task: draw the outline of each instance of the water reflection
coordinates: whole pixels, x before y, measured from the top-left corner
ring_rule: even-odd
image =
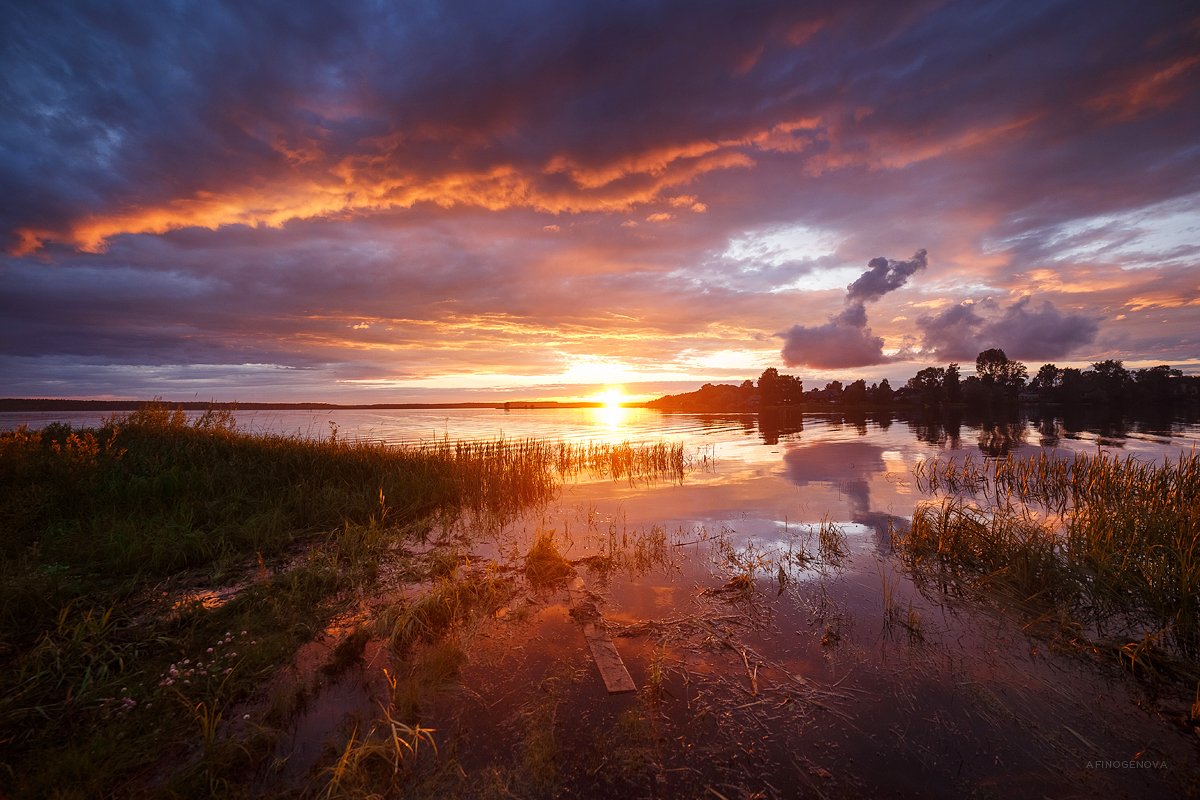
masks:
[[[764,444],[774,446],[778,444],[781,437],[787,438],[800,434],[804,429],[803,414],[794,412],[775,410],[759,412],[758,421],[761,436]]]
[[[1019,421],[994,422],[990,421],[983,423],[980,427],[978,437],[978,447],[985,456],[993,458],[1002,458],[1025,445],[1025,425]]]
[[[783,454],[784,476],[796,486],[804,487],[814,483],[834,485],[849,497],[853,515],[865,514],[870,509],[870,489],[868,477],[886,472],[882,447],[871,443],[853,440],[788,446]]]
[[[909,426],[917,440],[931,444],[941,448],[946,447],[957,450],[961,448],[961,437],[962,415],[958,410],[951,409],[941,413],[930,411],[913,418],[908,421]]]
[[[633,409],[624,406],[613,404],[608,404],[590,409],[599,426],[606,429],[610,432],[616,432],[627,424]]]

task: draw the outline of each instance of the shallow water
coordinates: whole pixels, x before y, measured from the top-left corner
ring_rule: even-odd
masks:
[[[554,500],[502,525],[463,517],[440,532],[444,542],[470,554],[471,563],[499,562],[517,574],[535,536],[551,530],[564,556],[577,563],[639,691],[630,695],[607,695],[562,587],[530,592],[464,637],[468,658],[456,685],[423,710],[421,724],[437,729],[439,746],[456,760],[466,786],[477,792],[531,752],[531,741],[549,728],[557,760],[553,792],[560,796],[850,797],[1176,796],[1200,793],[1200,740],[1181,725],[1186,697],[1148,696],[1110,656],[1070,645],[1070,635],[985,599],[956,597],[905,571],[891,550],[891,530],[904,530],[921,499],[911,468],[928,457],[1110,451],[1149,460],[1174,459],[1200,442],[1197,420],[1169,417],[1146,421],[1040,418],[993,422],[830,414],[774,418],[755,415],[668,415],[641,409],[239,412],[239,428],[324,439],[335,425],[340,437],[409,444],[446,439],[544,438],[576,441],[683,442],[692,464],[681,481],[572,478]],[[299,719],[290,742],[315,756],[343,727],[339,710],[362,714],[388,655],[379,657],[317,704],[321,717]],[[95,425],[98,416],[5,414],[0,427],[63,421]],[[741,574],[751,576],[750,586],[730,583]]]
[[[705,429],[703,419],[687,419],[708,455],[679,483],[580,480],[565,486],[558,500],[484,536],[469,520],[458,533],[476,557],[517,563],[537,534],[552,530],[566,557],[579,563],[639,690],[637,698],[606,695],[563,593],[539,598],[532,613],[498,622],[484,632],[463,677],[473,691],[446,700],[434,721],[455,734],[477,769],[496,756],[489,742],[514,740],[515,709],[545,699],[541,683],[553,678],[554,709],[572,722],[558,733],[581,748],[597,744],[571,727],[609,731],[633,708],[652,723],[657,781],[619,788],[659,796],[934,796],[1166,796],[1197,791],[1198,740],[1179,725],[1183,699],[1150,701],[1112,658],[1071,648],[1024,617],[980,599],[950,597],[905,571],[891,551],[890,530],[905,528],[921,495],[910,472],[915,462],[935,454],[995,454],[999,437],[1008,451],[1035,451],[1049,436],[1028,423],[1014,423],[1000,430],[963,425],[956,434],[918,436],[911,425],[807,415],[800,424],[770,435],[723,420]],[[1065,453],[1111,448],[1156,461],[1191,449],[1197,430],[1184,424],[1174,431],[1059,432],[1052,447]],[[571,797],[612,790],[587,768],[563,780]],[[842,554],[823,552],[818,532],[822,525],[841,533]],[[754,577],[753,592],[722,588],[743,572]],[[616,567],[594,569],[590,556],[625,554]]]

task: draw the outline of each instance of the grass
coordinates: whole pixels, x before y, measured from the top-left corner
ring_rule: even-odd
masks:
[[[1099,639],[1113,639],[1124,663],[1133,670],[1171,658],[1193,681],[1200,673],[1200,458],[1194,451],[1173,462],[1152,463],[1100,453],[1063,460],[1044,453],[1030,458],[978,463],[933,460],[914,470],[922,490],[953,492],[953,496],[924,503],[917,508],[910,533],[898,538],[902,553],[915,570],[933,569],[951,581],[993,587],[1039,609],[1056,608],[1091,626]]]
[[[680,477],[687,465],[681,446],[580,445],[533,442],[438,443],[427,447],[397,448],[339,438],[336,429],[324,440],[241,433],[228,412],[210,412],[190,423],[181,411],[158,404],[86,431],[60,424],[0,433],[0,752],[0,797],[87,797],[159,791],[178,796],[229,795],[270,752],[269,742],[230,740],[228,710],[247,699],[305,643],[377,579],[380,565],[399,541],[422,539],[432,520],[469,511],[503,519],[524,506],[552,498],[566,476],[585,474],[611,478]],[[462,572],[455,556],[430,565],[427,590],[390,616],[387,635],[399,651],[438,638],[469,617],[496,606],[510,589],[497,574]],[[330,670],[340,672],[362,655],[363,633],[333,655]],[[219,603],[188,599],[190,590],[230,587]]]
[[[427,589],[411,600],[390,609],[381,614],[376,624],[378,630],[398,653],[404,654],[417,642],[433,643],[443,637],[455,626],[467,621],[471,616],[490,615],[505,604],[515,589],[510,579],[497,573],[493,568],[461,575],[457,572],[439,578]]]
[[[575,573],[575,569],[562,555],[555,542],[555,531],[539,531],[525,559],[525,575],[535,588],[545,588],[561,584],[567,578]]]

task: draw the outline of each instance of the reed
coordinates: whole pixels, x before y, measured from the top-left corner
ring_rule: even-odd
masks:
[[[915,467],[919,487],[932,493],[946,491],[954,496],[923,502],[916,510],[910,532],[897,538],[912,568],[933,568],[957,580],[981,581],[1013,591],[1023,600],[1054,605],[1091,620],[1098,630],[1113,631],[1126,642],[1121,648],[1130,666],[1144,661],[1152,648],[1184,658],[1196,672],[1200,655],[1200,456],[1195,451],[1155,464],[1103,453],[1060,459],[1046,453],[1024,459],[1011,458],[983,463],[935,459]]]

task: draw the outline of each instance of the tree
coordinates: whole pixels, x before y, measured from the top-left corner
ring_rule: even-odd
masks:
[[[1062,377],[1062,371],[1054,364],[1047,363],[1042,365],[1035,376],[1030,383],[1031,388],[1038,390],[1045,394],[1061,385]]]
[[[929,367],[921,370],[907,382],[906,387],[918,397],[925,404],[934,405],[940,402],[944,396],[945,369],[938,367]]]
[[[1104,361],[1093,363],[1091,367],[1091,377],[1093,384],[1111,400],[1116,401],[1122,400],[1131,382],[1131,377],[1128,371],[1123,366],[1123,361],[1109,359]]]
[[[1009,359],[1003,350],[998,348],[991,348],[980,353],[976,360],[976,373],[991,397],[999,399],[1015,400],[1018,393],[1025,383],[1028,371],[1023,363]]]
[[[892,400],[894,393],[887,378],[883,378],[880,382],[877,387],[873,387],[871,394],[872,399],[881,403],[887,403]]]
[[[760,407],[766,407],[773,406],[778,404],[780,391],[779,380],[779,374],[776,368],[772,367],[765,370],[761,375],[758,382],[758,386],[760,399]]]
[[[959,365],[955,362],[951,362],[946,369],[943,382],[943,386],[945,397],[948,402],[955,403],[959,401],[961,396]]]
[[[859,379],[846,386],[843,392],[843,397],[844,401],[850,404],[861,404],[866,401],[867,392],[865,380]]]
[[[1141,400],[1153,403],[1159,403],[1171,400],[1173,384],[1183,378],[1183,372],[1166,364],[1139,370],[1134,375],[1136,389]]]

